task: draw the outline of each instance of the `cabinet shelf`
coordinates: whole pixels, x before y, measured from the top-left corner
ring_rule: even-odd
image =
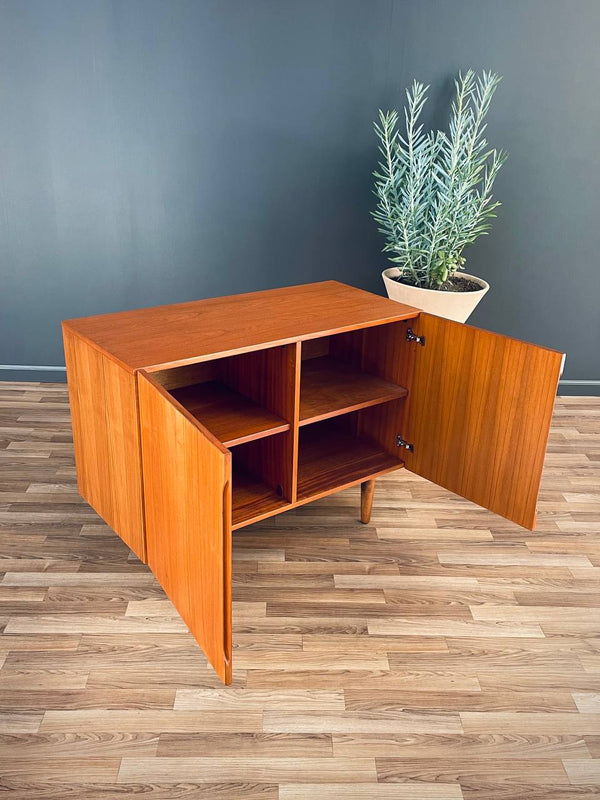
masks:
[[[302,364],[300,398],[300,427],[305,425],[336,416],[403,397],[407,395],[407,390],[403,387],[362,371],[328,356],[305,360]]]
[[[274,434],[290,430],[290,424],[280,417],[252,401],[219,381],[211,381],[171,390],[172,396],[182,405],[218,439],[226,446],[230,447]]]
[[[382,447],[368,440],[357,437],[336,425],[334,421],[319,424],[305,428],[300,434],[297,495],[298,501],[327,494],[335,489],[342,488],[403,466],[403,462],[385,451]]]
[[[284,508],[290,504],[273,489],[241,467],[235,466],[232,477],[232,529],[240,527],[263,518]]]

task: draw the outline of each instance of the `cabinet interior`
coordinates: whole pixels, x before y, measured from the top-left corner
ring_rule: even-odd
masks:
[[[235,529],[250,520],[264,517],[290,506],[292,499],[291,467],[292,459],[292,434],[288,432],[261,438],[231,448],[232,454],[232,525]]]
[[[363,411],[355,411],[302,427],[299,433],[297,493],[297,502],[304,502],[319,496],[323,496],[337,489],[354,484],[371,476],[395,469],[402,464],[398,448],[393,452],[388,452],[377,436],[363,431]]]
[[[152,375],[162,386],[227,448],[290,430],[293,420],[293,398],[290,399],[294,378],[295,345],[260,350],[156,372]]]
[[[409,320],[341,333],[156,372],[152,376],[232,453],[232,523],[234,530],[287,508],[402,466],[401,453],[395,442],[401,430],[411,372],[410,350],[406,346],[406,330]]]

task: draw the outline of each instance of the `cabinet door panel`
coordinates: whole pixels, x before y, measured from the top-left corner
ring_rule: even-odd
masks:
[[[225,683],[231,683],[231,454],[157,383],[143,371],[138,376],[148,563],[218,674]]]
[[[424,347],[415,344],[415,368],[410,394],[405,438],[414,445],[414,452],[405,454],[405,464],[408,469],[448,489],[529,529],[535,526],[536,504],[554,401],[563,358],[558,352],[423,313],[414,326],[415,332],[427,339]]]

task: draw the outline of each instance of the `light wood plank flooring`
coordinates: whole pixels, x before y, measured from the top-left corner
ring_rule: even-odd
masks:
[[[359,489],[351,489],[234,534],[234,686],[223,688],[153,577],[76,493],[66,389],[63,385],[3,383],[0,390],[0,786],[13,798],[120,798],[126,796],[228,800],[577,800],[600,797],[600,398],[562,398],[557,405],[541,495],[538,529],[530,533],[404,471],[378,480],[371,525],[358,523]]]

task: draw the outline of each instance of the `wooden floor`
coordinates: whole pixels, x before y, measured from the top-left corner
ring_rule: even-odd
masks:
[[[533,534],[403,471],[379,480],[371,525],[358,523],[359,489],[352,489],[236,533],[234,543],[234,686],[223,688],[150,573],[76,494],[66,390],[59,384],[0,384],[0,738],[0,788],[12,798],[169,798],[292,800],[538,800],[578,800],[600,796],[600,398],[564,398],[558,401],[542,490],[538,528]]]

